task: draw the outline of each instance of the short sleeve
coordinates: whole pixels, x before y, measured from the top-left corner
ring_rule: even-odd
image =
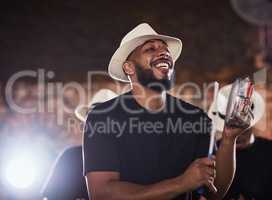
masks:
[[[83,148],[83,153],[84,175],[90,172],[97,171],[119,171],[120,165],[118,150],[117,145],[117,139],[110,131],[110,123],[107,119],[107,114],[103,113],[96,113],[90,112],[86,121],[84,129]]]

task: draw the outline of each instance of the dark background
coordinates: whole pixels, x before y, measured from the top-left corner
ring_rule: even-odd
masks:
[[[189,76],[194,72],[200,72],[220,74],[226,67],[229,74],[225,74],[221,79],[227,79],[234,74],[241,74],[251,72],[254,68],[253,60],[258,50],[258,28],[243,21],[233,10],[228,0],[217,1],[213,0],[206,1],[202,0],[194,1],[189,0],[175,1],[103,1],[49,0],[33,1],[7,1],[0,7],[0,53],[1,51],[0,62],[1,69],[0,80],[5,81],[15,72],[19,70],[44,68],[56,71],[56,79],[65,80],[83,80],[86,70],[107,70],[108,62],[124,35],[138,24],[142,22],[150,23],[157,32],[181,38],[183,42],[183,52],[177,64],[179,81],[186,81],[183,79],[203,79],[203,77]],[[211,79],[212,75],[207,74],[206,77]]]

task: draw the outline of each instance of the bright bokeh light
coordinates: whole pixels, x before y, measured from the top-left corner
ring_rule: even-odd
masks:
[[[7,164],[5,172],[6,178],[9,183],[13,186],[19,189],[25,189],[29,187],[34,183],[36,178],[37,178],[38,172],[38,167],[36,162],[35,164],[35,160],[31,156],[27,155],[18,155],[18,157],[16,158],[11,159]]]
[[[19,132],[12,134],[18,136],[12,137],[6,136],[3,141],[2,151],[0,153],[1,162],[0,165],[0,185],[3,186],[3,190],[7,192],[5,193],[14,197],[13,199],[28,199],[29,195],[35,195],[39,196],[42,187],[45,182],[48,175],[51,167],[56,155],[52,143],[52,141],[47,138],[45,134],[41,132],[41,136],[37,136],[37,132],[33,133],[29,132],[27,133]]]

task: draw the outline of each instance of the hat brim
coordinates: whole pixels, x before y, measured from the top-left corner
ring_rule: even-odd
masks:
[[[110,100],[117,97],[119,95],[109,89],[100,89],[99,91],[95,93],[88,105],[80,105],[76,107],[75,112],[76,117],[81,121],[85,122],[85,121],[87,117],[88,112],[92,110],[96,105]]]
[[[147,41],[153,39],[159,39],[165,41],[168,46],[169,51],[172,57],[174,62],[177,60],[180,55],[182,48],[182,43],[180,39],[168,36],[162,35],[145,35],[133,39],[125,43],[117,49],[111,59],[109,64],[108,71],[109,74],[113,79],[124,82],[130,82],[127,76],[124,72],[122,67],[127,58],[132,51],[139,46],[143,44]]]
[[[86,120],[87,114],[88,112],[91,108],[89,106],[85,105],[79,105],[75,110],[75,115],[80,121],[85,122]]]

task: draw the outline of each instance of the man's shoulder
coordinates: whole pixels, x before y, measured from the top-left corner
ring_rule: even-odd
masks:
[[[79,146],[75,146],[69,147],[65,149],[64,150],[62,153],[62,155],[68,157],[66,156],[73,157],[80,157],[82,153],[82,147],[81,145]]]
[[[105,116],[112,115],[112,114],[120,112],[120,109],[122,109],[122,103],[127,95],[128,95],[128,93],[124,93],[114,98],[99,104],[95,105],[95,107],[88,112],[88,114],[87,121],[90,115],[95,116],[93,115],[100,116]]]
[[[206,113],[203,109],[197,106],[185,101],[180,98],[170,95],[169,94],[170,103],[171,101],[175,103],[175,109],[177,109],[181,112],[186,113],[192,116],[201,116],[206,118],[210,120],[209,116]]]

